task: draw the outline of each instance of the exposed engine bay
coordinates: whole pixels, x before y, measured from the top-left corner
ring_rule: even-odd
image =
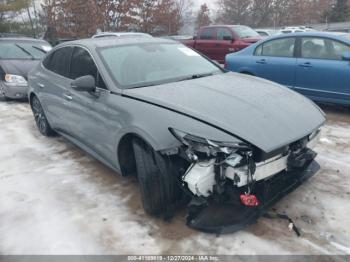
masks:
[[[194,136],[172,129],[173,135],[184,145],[180,153],[191,164],[181,179],[182,187],[192,198],[188,220],[188,226],[204,231],[215,233],[223,233],[228,226],[230,232],[238,230],[258,217],[267,206],[272,204],[272,200],[278,200],[276,196],[285,191],[290,191],[300,185],[300,180],[307,170],[317,155],[313,150],[320,137],[320,129],[310,135],[278,150],[271,155],[263,154],[253,147],[244,143],[225,143],[212,141]],[[311,174],[315,173],[317,168],[313,168]]]

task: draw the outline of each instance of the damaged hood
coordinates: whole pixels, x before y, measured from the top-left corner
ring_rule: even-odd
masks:
[[[225,130],[232,135],[248,142],[266,152],[270,152],[281,147],[296,141],[310,134],[322,125],[325,121],[324,114],[314,103],[297,93],[279,85],[269,81],[245,75],[233,73],[227,73],[198,79],[142,88],[125,90],[123,94],[185,114]],[[182,130],[186,132],[186,125]]]

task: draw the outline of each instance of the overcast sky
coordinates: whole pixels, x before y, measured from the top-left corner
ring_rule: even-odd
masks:
[[[191,0],[194,2],[195,8],[199,8],[201,4],[202,5],[204,3],[206,3],[210,8],[211,6],[211,8],[216,6],[216,4],[217,0]]]

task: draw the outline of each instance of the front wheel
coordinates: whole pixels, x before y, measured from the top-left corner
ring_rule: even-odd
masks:
[[[167,214],[173,211],[178,201],[181,197],[181,190],[179,186],[177,174],[172,167],[170,160],[152,149],[152,148],[140,139],[135,139],[133,142],[133,146],[135,157],[137,170],[137,174],[140,186],[142,201],[144,209],[148,214],[155,215]]]
[[[39,100],[36,96],[34,96],[31,103],[34,116],[36,124],[41,134],[48,137],[54,136],[56,134],[55,132],[50,126],[47,120],[46,116]]]

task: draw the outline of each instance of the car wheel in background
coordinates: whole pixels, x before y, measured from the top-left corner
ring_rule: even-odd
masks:
[[[174,172],[169,158],[165,158],[140,139],[134,139],[133,144],[137,170],[137,176],[139,181],[142,201],[144,209],[148,214],[155,215],[171,215],[170,213],[174,211],[176,204],[182,195],[177,178],[176,172]]]
[[[55,132],[50,126],[48,122],[43,109],[39,100],[35,95],[32,100],[31,105],[35,120],[37,126],[41,134],[48,137],[54,136],[56,134]]]

